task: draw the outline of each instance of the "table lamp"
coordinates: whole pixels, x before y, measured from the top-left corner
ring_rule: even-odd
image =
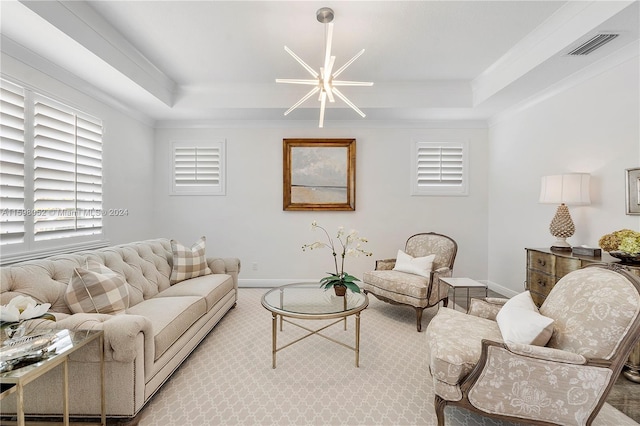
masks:
[[[589,186],[590,179],[590,175],[585,173],[573,173],[569,174],[545,176],[541,179],[540,203],[551,204],[559,204],[555,215],[549,226],[550,233],[557,239],[551,247],[552,250],[571,250],[571,245],[565,240],[573,235],[575,231],[575,227],[568,209],[567,205],[586,205],[590,204]]]

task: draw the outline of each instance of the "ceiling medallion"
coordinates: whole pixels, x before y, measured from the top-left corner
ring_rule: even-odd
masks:
[[[339,98],[360,115],[364,118],[366,115],[345,96],[336,86],[372,86],[374,82],[366,82],[335,80],[338,76],[360,56],[365,52],[364,48],[341,67],[333,72],[336,57],[331,55],[333,25],[332,21],[334,17],[334,13],[332,9],[324,7],[318,10],[316,14],[317,20],[325,25],[325,47],[324,64],[319,73],[317,72],[300,58],[290,49],[286,45],[284,48],[298,63],[314,77],[314,79],[276,79],[276,83],[282,83],[306,85],[310,85],[314,86],[309,92],[284,113],[285,116],[317,93],[319,93],[320,109],[319,127],[322,128],[324,123],[324,116],[327,98],[331,103],[335,102],[335,97]]]

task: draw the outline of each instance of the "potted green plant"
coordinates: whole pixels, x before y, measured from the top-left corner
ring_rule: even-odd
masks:
[[[344,271],[345,257],[350,256],[358,256],[362,254],[369,257],[373,254],[364,250],[361,245],[368,242],[368,239],[358,236],[358,231],[352,230],[346,235],[343,227],[339,227],[336,238],[337,244],[330,236],[326,229],[318,225],[314,220],[311,225],[313,230],[319,229],[323,231],[327,237],[328,243],[317,241],[302,246],[303,251],[327,247],[331,252],[334,260],[335,272],[327,272],[328,276],[324,277],[320,280],[320,286],[326,290],[333,287],[337,296],[345,296],[347,289],[360,294],[361,289],[356,283],[359,279],[351,275]],[[338,262],[338,253],[335,248],[338,247],[340,254],[340,265]]]
[[[599,245],[603,250],[607,251],[613,256],[619,258],[624,262],[633,263],[640,263],[640,233],[629,229],[622,229],[606,235],[602,236],[599,241]]]

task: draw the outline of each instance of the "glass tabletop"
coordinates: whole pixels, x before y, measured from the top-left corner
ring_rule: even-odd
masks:
[[[33,341],[45,339],[50,339],[48,343],[41,347],[39,346],[37,351],[22,357],[13,357],[9,354],[18,346],[2,345],[0,348],[0,364],[2,364],[0,371],[8,369],[10,370],[0,373],[0,381],[7,383],[26,375],[37,369],[44,364],[52,361],[66,353],[83,346],[90,341],[98,337],[103,332],[99,331],[81,331],[59,330],[53,330],[39,335],[29,336],[28,334],[25,338],[34,337]],[[9,365],[13,361],[19,361],[14,365]]]
[[[355,293],[348,290],[345,296],[336,296],[333,289],[325,290],[317,282],[287,284],[270,290],[262,297],[262,303],[265,308],[273,312],[288,316],[295,316],[303,318],[325,318],[345,316],[353,314],[366,308],[368,304],[368,297],[363,293]]]

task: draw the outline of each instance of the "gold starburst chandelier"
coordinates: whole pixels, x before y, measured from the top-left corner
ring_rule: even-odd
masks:
[[[319,92],[320,110],[319,127],[322,128],[324,124],[324,117],[327,99],[332,103],[335,102],[335,97],[339,98],[361,116],[364,118],[366,115],[339,90],[336,86],[372,86],[374,82],[346,81],[335,79],[360,56],[365,52],[364,48],[341,67],[333,72],[336,57],[331,55],[334,13],[332,9],[324,7],[318,10],[316,14],[317,20],[325,25],[325,52],[323,66],[318,73],[286,46],[284,48],[303,68],[313,76],[313,79],[276,79],[276,83],[281,83],[305,85],[310,85],[314,86],[309,92],[284,113],[285,116],[291,112],[307,100]]]

